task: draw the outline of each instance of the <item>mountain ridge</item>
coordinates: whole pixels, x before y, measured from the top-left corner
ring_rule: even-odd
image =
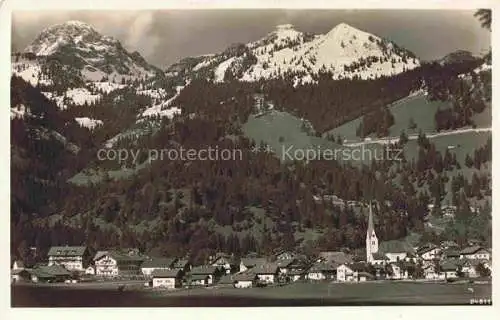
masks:
[[[413,52],[399,47],[395,43],[356,28],[344,23],[340,23],[326,33],[316,35],[299,31],[291,24],[278,25],[270,32],[258,40],[234,46],[237,50],[230,50],[231,47],[217,54],[192,58],[189,62],[197,61],[196,65],[186,64],[183,73],[196,77],[207,78],[217,82],[227,81],[232,79],[251,82],[283,77],[290,77],[294,79],[295,84],[316,82],[317,78],[320,74],[329,74],[334,79],[373,79],[385,76],[392,76],[420,66],[420,62]],[[167,68],[166,72],[173,74],[179,69],[179,62]]]

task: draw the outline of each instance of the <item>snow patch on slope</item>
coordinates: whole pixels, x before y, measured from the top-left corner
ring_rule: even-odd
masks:
[[[95,103],[101,98],[101,94],[92,94],[88,89],[84,88],[72,88],[74,89],[69,89],[62,95],[56,95],[52,92],[42,92],[48,99],[54,101],[59,108],[63,110],[67,108],[67,104],[70,103],[77,105],[81,105]]]
[[[174,100],[178,97],[184,86],[176,86],[176,94],[172,97],[164,102],[153,106],[147,109],[142,113],[141,117],[150,117],[155,116],[166,117],[171,119],[177,114],[181,114],[181,109],[175,106],[168,108]],[[142,118],[137,121],[143,120]],[[168,109],[163,109],[166,107]]]
[[[42,72],[40,65],[35,61],[24,60],[20,60],[20,61],[12,63],[11,67],[12,73],[22,78],[33,86],[35,86],[39,83],[41,85],[51,85],[52,81],[45,75]]]
[[[29,108],[28,108],[23,104],[18,105],[13,107],[11,107],[11,111],[10,115],[11,119],[18,118],[23,118],[27,115],[31,115]]]
[[[113,91],[124,88],[126,86],[124,85],[115,83],[107,81],[108,82],[94,82],[89,86],[93,87],[93,89],[101,91],[107,94],[108,94]]]
[[[233,57],[219,64],[214,73],[215,78],[215,82],[223,82],[224,80],[224,76],[226,71],[235,60],[237,58]]]
[[[98,126],[99,126],[103,125],[103,121],[86,117],[78,117],[74,119],[76,120],[81,127],[84,127],[89,129],[92,130]]]

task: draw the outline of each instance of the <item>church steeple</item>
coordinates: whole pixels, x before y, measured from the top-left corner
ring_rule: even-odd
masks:
[[[367,230],[366,241],[366,253],[367,257],[366,260],[371,263],[373,260],[373,254],[377,252],[378,252],[378,239],[375,232],[374,224],[373,219],[373,215],[371,202],[370,200],[369,209],[368,226]]]
[[[375,228],[374,230],[373,218],[372,207],[371,202],[370,200],[369,209],[368,227],[367,232],[367,237],[373,233],[374,233]]]

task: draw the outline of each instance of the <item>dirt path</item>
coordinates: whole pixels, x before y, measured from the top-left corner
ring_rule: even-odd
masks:
[[[431,139],[443,136],[456,135],[474,132],[474,133],[487,132],[491,132],[492,128],[465,128],[451,131],[435,132],[429,133],[425,133],[427,138]],[[355,142],[346,142],[342,145],[350,147],[355,147],[363,145],[376,144],[380,144],[384,145],[392,143],[399,141],[399,137],[386,137],[384,138],[380,138],[361,141]],[[418,140],[418,134],[413,134],[408,136],[408,140]]]

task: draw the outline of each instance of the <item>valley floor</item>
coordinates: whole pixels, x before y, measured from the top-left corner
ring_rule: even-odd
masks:
[[[456,305],[483,304],[491,304],[491,283],[484,284],[454,283],[396,282],[384,281],[351,284],[343,283],[329,283],[325,282],[317,283],[304,282],[281,286],[262,288],[237,289],[229,287],[214,287],[190,289],[180,289],[169,291],[145,290],[135,290],[119,292],[118,290],[97,290],[89,288],[76,289],[59,286],[11,286],[12,307],[213,307],[274,306],[332,306],[355,305]]]

